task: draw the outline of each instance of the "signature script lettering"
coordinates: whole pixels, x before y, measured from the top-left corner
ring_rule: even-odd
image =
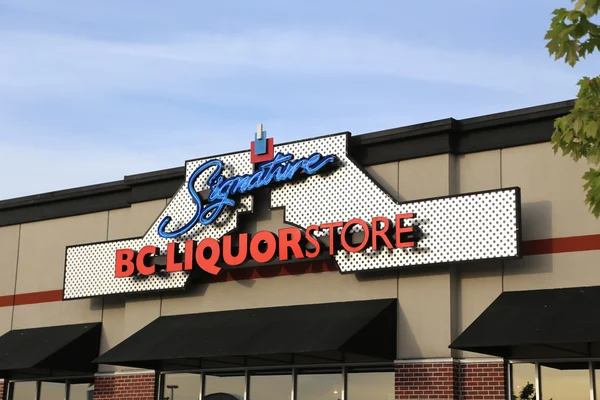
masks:
[[[165,216],[158,225],[158,232],[161,237],[168,238],[178,237],[192,229],[198,223],[207,225],[215,221],[227,206],[232,207],[236,205],[235,197],[272,184],[289,182],[300,177],[313,175],[323,171],[325,167],[332,166],[337,158],[333,155],[324,156],[318,153],[314,153],[308,157],[296,159],[290,154],[277,153],[272,160],[261,164],[257,170],[249,175],[240,175],[227,178],[221,175],[223,168],[223,163],[219,160],[211,160],[204,163],[195,170],[190,177],[187,184],[187,190],[195,204],[196,211],[193,217],[184,225],[173,231],[166,231],[167,226],[173,219],[169,216]],[[199,176],[210,168],[214,168],[207,181],[210,191],[206,204],[204,204],[198,193],[194,190],[194,185]]]

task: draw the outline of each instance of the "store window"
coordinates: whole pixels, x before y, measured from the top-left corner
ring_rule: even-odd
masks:
[[[57,380],[21,381],[11,382],[9,392],[10,393],[9,400],[93,400],[93,377],[86,377],[77,379]]]
[[[198,400],[201,387],[201,374],[194,374],[182,373],[180,374],[171,374],[165,375],[164,382],[164,389],[163,400],[171,400],[175,399],[180,400]]]
[[[596,362],[594,362],[592,367],[594,370],[594,376],[595,384],[594,386],[596,391],[600,390],[600,363]],[[595,399],[596,400],[600,400],[600,396],[596,392]]]
[[[300,371],[297,377],[297,391],[299,400],[342,400],[343,378],[341,369],[333,370],[308,370]]]
[[[163,397],[159,400],[197,400],[203,391],[203,400],[243,400],[247,386],[250,400],[291,400],[294,387],[294,370],[290,367],[277,369],[225,371],[206,371],[203,378],[201,372],[193,373],[172,373],[163,375]],[[342,367],[296,368],[296,400],[343,400],[344,385],[347,390],[347,400],[394,400],[394,365],[365,367],[347,366],[345,376]],[[204,381],[204,390],[201,388]]]
[[[511,364],[511,370],[512,400],[590,400],[590,389],[594,386],[591,385],[593,377],[590,373],[590,365],[589,361],[573,362],[574,361],[564,362],[554,361],[537,365],[532,363],[521,363],[515,362]],[[539,368],[538,382],[540,386],[540,393],[536,393],[536,368]],[[596,391],[598,387],[598,381],[596,381]]]
[[[69,400],[92,400],[93,398],[94,385],[92,380],[87,380],[83,381],[76,381],[69,384]]]
[[[516,363],[511,365],[512,373],[512,377],[511,381],[512,387],[513,399],[522,400],[535,399],[536,366],[532,363]]]
[[[293,382],[292,371],[289,370],[280,371],[258,372],[251,375],[250,380],[250,399],[255,400],[287,400],[291,399],[291,395]]]
[[[227,395],[232,399],[241,400],[244,398],[245,386],[245,376],[243,372],[234,375],[214,374],[205,374],[205,395],[204,400],[211,400],[211,394],[214,399],[227,398],[223,395]]]
[[[37,382],[15,382],[11,384],[12,392],[11,400],[31,400],[36,399],[37,393]]]
[[[550,364],[541,367],[540,376],[542,399],[565,400],[590,400],[590,381],[588,363],[578,364],[566,364]]]
[[[348,400],[395,400],[395,379],[393,370],[348,370],[347,380]]]
[[[40,400],[64,400],[66,396],[66,386],[64,382],[41,381],[40,384]]]

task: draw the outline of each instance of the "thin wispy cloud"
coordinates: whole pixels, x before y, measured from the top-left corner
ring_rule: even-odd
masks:
[[[127,92],[176,91],[199,96],[198,86],[219,81],[227,88],[229,80],[239,81],[243,77],[272,77],[322,79],[337,78],[412,79],[421,81],[484,88],[526,96],[543,91],[570,90],[577,74],[556,64],[542,62],[522,56],[456,48],[450,49],[405,42],[392,38],[352,33],[273,31],[255,31],[237,35],[186,35],[163,42],[126,42],[97,40],[71,36],[24,32],[0,32],[0,52],[6,56],[0,62],[0,87],[3,92],[33,90],[40,95],[50,92],[91,96],[108,92]]]
[[[543,33],[553,8],[563,0],[534,0],[526,4],[514,0],[492,5],[469,0],[459,0],[451,6],[440,0],[427,5],[379,0],[349,3],[339,0],[324,3],[314,0],[297,3],[257,0],[251,3],[178,0],[166,3],[144,1],[0,0],[0,168],[11,171],[0,188],[0,199],[120,179],[125,175],[183,165],[183,160],[247,148],[256,122],[265,123],[269,134],[279,142],[349,130],[356,134],[449,117],[462,118],[569,99],[576,94],[575,81],[593,67],[594,60],[575,69],[551,61],[543,47]]]

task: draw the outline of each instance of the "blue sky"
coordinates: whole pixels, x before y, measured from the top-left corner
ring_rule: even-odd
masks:
[[[257,123],[264,123],[269,135],[279,142],[345,131],[357,134],[450,117],[464,118],[571,99],[577,93],[575,84],[581,75],[597,75],[598,56],[573,69],[548,57],[543,38],[554,8],[570,5],[568,0],[506,0],[493,2],[481,0],[380,1],[289,1],[111,0],[0,0],[0,168],[5,172],[0,194],[2,199],[122,179],[126,175],[183,165],[185,160],[248,148]]]

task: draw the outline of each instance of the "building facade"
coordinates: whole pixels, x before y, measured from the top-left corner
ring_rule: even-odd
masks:
[[[2,400],[107,399],[389,400],[394,399],[506,399],[511,397],[594,400],[600,318],[593,315],[600,302],[600,223],[587,211],[581,177],[590,166],[553,153],[550,141],[554,119],[569,112],[571,101],[463,120],[449,119],[355,136],[346,133],[282,145],[258,132],[249,150],[187,162],[185,167],[126,177],[121,181],[2,201],[0,205],[0,380]],[[278,154],[294,156],[277,161]]]

